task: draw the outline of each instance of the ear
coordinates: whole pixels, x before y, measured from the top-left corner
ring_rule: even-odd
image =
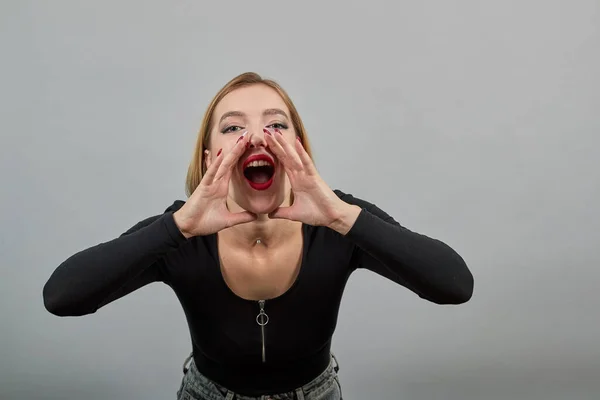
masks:
[[[205,150],[204,151],[204,163],[207,171],[210,166],[212,162],[211,157],[211,152],[207,149]]]

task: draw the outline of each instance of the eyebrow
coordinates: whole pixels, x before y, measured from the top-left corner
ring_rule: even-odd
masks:
[[[282,116],[288,119],[289,119],[288,115],[282,110],[277,108],[270,108],[272,109],[267,109],[263,112],[263,116],[281,115]],[[223,114],[220,119],[219,123],[220,123],[224,120],[229,117],[245,117],[244,113],[240,111],[228,111]]]
[[[284,117],[289,119],[289,118],[286,113],[282,110],[277,108],[271,108],[273,109],[268,109],[263,112],[264,117],[265,116],[280,115]]]

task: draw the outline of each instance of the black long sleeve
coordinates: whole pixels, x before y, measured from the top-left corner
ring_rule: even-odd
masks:
[[[411,290],[421,297],[437,304],[459,304],[467,302],[472,296],[474,284],[474,278],[462,257],[454,250],[442,241],[414,232],[402,226],[385,212],[369,202],[338,192],[339,196],[346,202],[360,206],[362,210],[352,228],[345,236],[359,248],[357,256],[357,267],[373,271]]]
[[[336,191],[343,201],[361,206],[361,213],[345,237],[324,226],[303,225],[303,256],[296,281],[284,294],[270,298],[263,304],[270,320],[265,333],[255,320],[261,304],[241,299],[227,287],[221,269],[217,234],[187,240],[174,223],[173,212],[183,205],[184,201],[177,201],[163,213],[141,221],[117,238],[82,251],[70,257],[56,268],[43,288],[44,305],[51,313],[61,316],[76,316],[90,314],[102,307],[152,282],[161,281],[169,285],[181,303],[189,327],[195,364],[203,375],[235,392],[252,396],[283,392],[296,388],[318,376],[330,362],[331,339],[337,323],[342,296],[348,277],[357,267],[371,270],[413,291],[423,298],[439,304],[460,304],[469,300],[473,291],[473,277],[462,258],[452,249],[440,241],[408,230],[373,204]]]
[[[175,249],[186,240],[175,224],[171,210],[167,209],[164,214],[151,217],[141,221],[117,238],[80,251],[67,259],[56,268],[43,288],[44,305],[50,313],[60,316],[78,316],[93,313],[103,306],[152,282],[163,280],[163,257],[170,251]]]

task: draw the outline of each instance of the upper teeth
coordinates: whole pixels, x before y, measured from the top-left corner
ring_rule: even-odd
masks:
[[[246,167],[255,167],[264,166],[268,166],[272,165],[267,161],[263,160],[257,160],[259,161],[254,161],[247,164]]]

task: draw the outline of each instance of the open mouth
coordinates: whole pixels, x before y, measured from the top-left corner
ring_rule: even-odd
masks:
[[[243,174],[250,186],[256,190],[265,190],[269,188],[273,182],[273,178],[275,171],[273,160],[268,156],[264,154],[251,156],[243,163]]]

